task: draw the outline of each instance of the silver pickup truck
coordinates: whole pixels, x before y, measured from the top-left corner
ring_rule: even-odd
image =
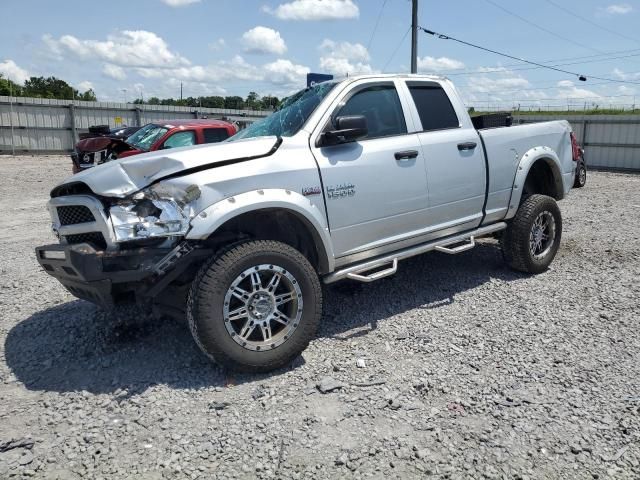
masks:
[[[187,318],[196,342],[207,356],[231,368],[263,372],[286,364],[308,346],[322,317],[322,284],[344,280],[370,282],[394,274],[401,260],[433,250],[453,255],[473,248],[477,238],[499,233],[507,265],[524,272],[537,273],[546,270],[559,248],[563,221],[556,201],[564,198],[573,184],[576,164],[572,154],[571,129],[566,120],[477,131],[452,83],[441,77],[406,75],[369,75],[318,84],[290,96],[277,112],[219,144],[155,152],[108,163],[71,177],[53,189],[48,205],[58,243],[36,248],[38,263],[74,295],[105,307],[133,303],[152,305],[157,311]]]

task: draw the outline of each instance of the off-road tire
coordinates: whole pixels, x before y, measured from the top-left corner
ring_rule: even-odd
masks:
[[[558,206],[555,200],[548,196],[536,194],[527,197],[521,204],[516,214],[505,231],[502,240],[502,249],[504,258],[507,264],[515,270],[535,274],[544,272],[552,262],[559,248],[562,232],[562,217]],[[535,258],[530,249],[530,238],[534,222],[539,215],[548,211],[553,217],[555,223],[554,234],[554,242],[546,255],[540,259]]]
[[[211,359],[229,369],[248,372],[265,372],[287,365],[305,349],[315,334],[322,314],[322,290],[318,275],[306,257],[289,245],[274,241],[248,241],[230,247],[216,255],[200,269],[190,288],[187,305],[187,318],[191,332],[198,346]],[[289,338],[275,348],[261,351],[250,351],[234,341],[226,327],[223,314],[225,296],[234,279],[244,271],[259,264],[274,264],[287,270],[295,277],[302,292],[303,305],[302,312],[298,325]]]
[[[574,188],[583,188],[586,184],[587,170],[584,161],[580,161],[577,167],[574,182]]]

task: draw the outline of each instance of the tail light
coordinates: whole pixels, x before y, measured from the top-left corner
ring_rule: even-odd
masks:
[[[574,132],[571,132],[570,135],[572,147],[572,157],[574,161],[578,161],[580,158],[580,147],[578,143],[575,135]]]

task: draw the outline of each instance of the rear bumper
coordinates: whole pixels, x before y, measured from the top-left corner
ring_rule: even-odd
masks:
[[[36,257],[39,263],[46,272],[55,278],[76,297],[104,306],[112,305],[123,299],[129,300],[134,299],[154,283],[154,266],[169,253],[171,249],[139,249],[117,252],[98,251],[88,244],[63,245],[59,244],[36,247]]]

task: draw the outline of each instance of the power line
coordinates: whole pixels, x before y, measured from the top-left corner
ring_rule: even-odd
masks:
[[[636,43],[640,43],[640,40],[626,35],[601,25],[587,18],[582,16],[574,11],[568,9],[559,4],[552,0],[544,0],[548,3],[570,15],[609,33],[625,39],[630,40]]]
[[[475,92],[478,93],[487,93],[496,94],[517,92],[546,90],[566,88],[556,84],[559,82],[555,81],[553,86],[543,87],[519,88],[498,91],[484,92]],[[482,87],[482,85],[471,85],[468,84],[464,85],[457,85],[457,89],[471,89],[475,88]],[[590,83],[589,87],[604,85],[608,85],[612,82],[600,82],[596,83]]]
[[[383,68],[383,72],[385,72],[387,68],[387,67],[393,59],[404,42],[408,34],[411,29],[411,27],[409,27],[404,34],[400,42],[388,60]]]
[[[491,100],[474,100],[474,102],[479,103],[483,103],[500,101],[517,102],[538,102],[547,101],[570,100],[591,100],[602,99],[630,97],[634,97],[634,95],[615,95],[607,96],[599,95],[590,96],[572,97],[567,96],[552,98],[540,98],[512,99],[510,98],[506,100],[497,99]],[[491,93],[491,95],[498,96],[497,94]]]
[[[388,0],[384,0],[383,2],[376,21],[367,46],[367,51],[369,51],[373,40],[378,28],[381,17]]]
[[[450,40],[478,49],[491,53],[515,60],[542,68],[547,69],[577,77],[581,81],[587,81],[587,76],[586,75],[561,69],[553,66],[543,64],[517,57],[468,42],[452,37],[432,31],[422,27],[418,27],[427,34],[438,37],[439,39]],[[613,79],[589,75],[588,77],[594,79],[627,84],[636,84],[640,85],[640,82]]]
[[[634,48],[635,49],[630,49],[608,52],[601,54],[590,55],[574,57],[567,57],[551,60],[539,61],[539,63],[546,64],[553,64],[560,62],[571,60],[596,59],[592,62],[605,61],[611,58],[610,55],[614,55],[633,52],[640,52],[640,49]],[[505,68],[507,68],[521,65],[521,63],[512,63],[503,65],[499,67],[487,67],[487,69],[491,68],[495,68],[495,71],[487,71],[469,70],[450,74],[453,75],[474,74],[481,73],[494,73],[503,72]],[[442,70],[438,73],[457,72],[461,68]],[[601,59],[595,57],[606,57]],[[624,57],[614,57],[617,58],[626,58]],[[589,62],[580,62],[583,63],[591,63]],[[561,66],[558,64],[554,66]]]
[[[586,49],[602,53],[602,51],[586,45],[575,41],[567,37],[561,35],[537,24],[518,14],[509,10],[497,3],[492,0],[484,0],[488,3],[508,14],[540,30],[565,41]]]
[[[550,64],[543,67],[536,66],[532,67],[513,68],[508,71],[524,71],[533,70],[541,68],[565,66],[601,62],[640,56],[640,52],[635,54],[625,55],[623,56],[611,57],[594,60],[577,61],[573,62]],[[479,74],[494,73],[499,73],[504,72],[509,65],[507,65],[500,67],[496,67],[492,70],[474,71],[456,72],[447,74],[451,76]]]

